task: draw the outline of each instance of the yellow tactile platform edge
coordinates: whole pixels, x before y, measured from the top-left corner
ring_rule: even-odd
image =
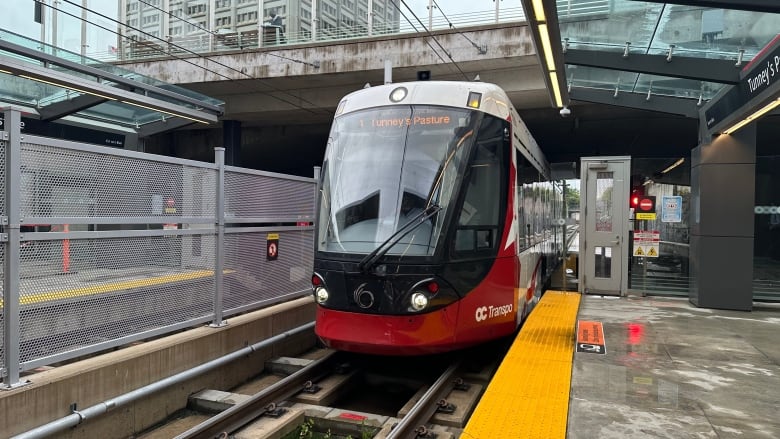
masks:
[[[580,293],[547,291],[528,318],[489,385],[460,437],[481,439],[512,438],[565,439],[566,433],[571,375],[576,327],[576,318],[580,301]]]

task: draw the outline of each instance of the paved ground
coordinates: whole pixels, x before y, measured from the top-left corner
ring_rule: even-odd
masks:
[[[606,354],[576,352],[573,368],[567,437],[571,439],[650,438],[705,438],[780,439],[780,305],[755,304],[753,312],[722,311],[696,308],[685,299],[649,297],[605,298],[598,296],[583,296],[578,320],[602,321],[606,344]]]

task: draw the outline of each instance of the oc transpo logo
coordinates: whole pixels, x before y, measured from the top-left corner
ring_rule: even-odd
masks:
[[[481,322],[494,317],[504,316],[512,312],[513,308],[512,304],[506,304],[508,305],[496,306],[483,306],[476,308],[475,314],[475,318],[476,322]]]

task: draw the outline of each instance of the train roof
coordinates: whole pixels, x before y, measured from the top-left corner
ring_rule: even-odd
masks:
[[[417,81],[386,84],[362,89],[346,95],[339,104],[337,115],[345,114],[365,109],[389,105],[436,105],[475,110],[467,105],[471,92],[481,93],[481,104],[478,110],[503,119],[512,118],[515,145],[542,173],[546,178],[550,179],[550,167],[540,148],[533,138],[503,89],[493,83],[457,81]],[[391,93],[400,87],[405,88],[408,92],[404,98],[396,102],[390,100]]]

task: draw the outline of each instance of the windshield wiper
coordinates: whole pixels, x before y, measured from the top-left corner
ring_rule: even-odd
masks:
[[[417,228],[427,220],[441,210],[440,206],[436,204],[432,204],[418,214],[389,237],[361,260],[358,264],[358,268],[364,273],[371,269],[378,260],[383,256],[401,239],[409,233]]]

